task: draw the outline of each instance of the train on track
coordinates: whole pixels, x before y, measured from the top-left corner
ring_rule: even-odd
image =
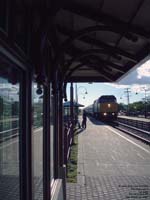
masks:
[[[116,97],[113,95],[104,95],[98,98],[98,99],[94,101],[92,105],[88,106],[84,109],[87,114],[88,115],[92,116],[97,119],[104,120],[108,120],[110,121],[115,120],[117,119],[118,111],[118,105]]]

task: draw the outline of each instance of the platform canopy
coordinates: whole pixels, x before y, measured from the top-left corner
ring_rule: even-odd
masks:
[[[61,2],[61,4],[55,15],[55,20],[59,43],[60,45],[60,49],[63,53],[63,57],[64,65],[62,65],[63,73],[65,74],[66,80],[77,82],[114,82],[124,75],[131,69],[133,68],[149,54],[150,30],[150,0],[66,0]]]
[[[54,75],[58,68],[60,69],[58,74],[63,74],[62,80],[65,82],[73,81],[74,82],[113,82],[124,76],[128,71],[139,65],[140,62],[149,55],[150,31],[150,0],[50,0],[15,0],[14,3],[9,5],[12,9],[12,15],[15,15],[14,19],[8,21],[12,23],[10,29],[11,37],[9,38],[11,43],[11,39],[15,34],[15,42],[21,46],[22,45],[26,52],[29,52],[31,63],[36,67],[35,73],[42,77],[48,74]],[[48,66],[51,71],[48,73],[42,69]],[[7,18],[4,14],[4,19],[2,18],[6,23],[6,28],[7,30]],[[27,37],[29,41],[25,41]]]
[[[73,102],[73,107],[83,107],[85,106],[76,102]],[[62,104],[64,105],[62,106],[66,107],[70,107],[71,106],[71,102],[69,101],[66,102]]]

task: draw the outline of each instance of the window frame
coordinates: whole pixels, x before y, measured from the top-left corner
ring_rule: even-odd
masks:
[[[15,57],[10,53],[8,49],[2,47],[0,51],[0,59],[11,67],[17,69],[21,72],[21,79],[19,83],[20,84],[19,101],[19,127],[20,131],[19,138],[19,185],[20,194],[19,195],[21,200],[32,200],[32,171],[31,142],[31,112],[30,114],[31,106],[31,76],[32,78],[31,70],[30,66],[22,64],[22,62]]]

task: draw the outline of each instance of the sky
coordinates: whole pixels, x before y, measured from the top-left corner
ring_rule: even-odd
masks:
[[[145,99],[145,92],[147,98],[149,97],[150,99],[150,59],[146,59],[140,63],[136,66],[129,72],[123,77],[121,79],[114,83],[91,83],[93,84],[85,83],[77,83],[78,102],[86,106],[90,105],[94,102],[93,101],[100,97],[102,95],[115,95],[117,99],[118,103],[123,103],[127,104],[127,96],[125,91],[128,88],[130,96],[129,97],[130,103],[143,100],[144,97]],[[70,96],[69,87],[70,89],[70,84],[68,84],[67,89],[68,101]],[[85,94],[86,90],[88,94]],[[75,87],[75,82],[74,85]]]

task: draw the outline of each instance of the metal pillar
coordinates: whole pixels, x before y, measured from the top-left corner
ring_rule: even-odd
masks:
[[[49,185],[50,183],[50,149],[49,150],[50,146],[50,86],[48,85],[46,86],[44,86],[44,95],[43,102],[44,100],[43,107],[43,114],[44,112],[43,119],[43,200],[51,199],[50,198],[50,193],[51,193]]]
[[[55,75],[54,86],[54,121],[55,119],[54,124],[54,134],[55,132],[54,139],[54,148],[55,154],[54,159],[55,161],[54,160],[55,169],[54,174],[55,174],[54,176],[57,180],[58,176],[59,162],[59,118],[58,111],[59,113],[58,108],[58,75],[56,71]]]
[[[59,107],[58,105],[59,113],[59,148],[60,146],[59,150],[60,166],[63,166],[64,162],[64,126],[63,111],[63,93],[62,82],[60,82],[59,87]]]
[[[79,113],[78,100],[78,91],[77,84],[76,82],[75,88],[76,102],[75,113],[76,111],[76,117],[75,121],[76,119],[76,125],[77,123],[80,127],[79,123],[79,119],[78,115]]]
[[[19,134],[20,143],[19,147],[20,147],[19,151],[20,161],[20,199],[23,200],[33,200],[33,192],[32,188],[33,184],[32,167],[32,133],[32,122],[33,122],[31,113],[32,109],[32,76],[30,72],[26,72],[21,78],[21,82],[19,94],[20,107],[19,109],[21,114],[20,115],[20,120],[19,125],[21,132],[20,136]]]
[[[73,142],[74,142],[73,127],[74,129],[74,116],[73,103],[73,84],[71,81],[70,92],[70,111],[71,123],[72,125],[71,130]]]

